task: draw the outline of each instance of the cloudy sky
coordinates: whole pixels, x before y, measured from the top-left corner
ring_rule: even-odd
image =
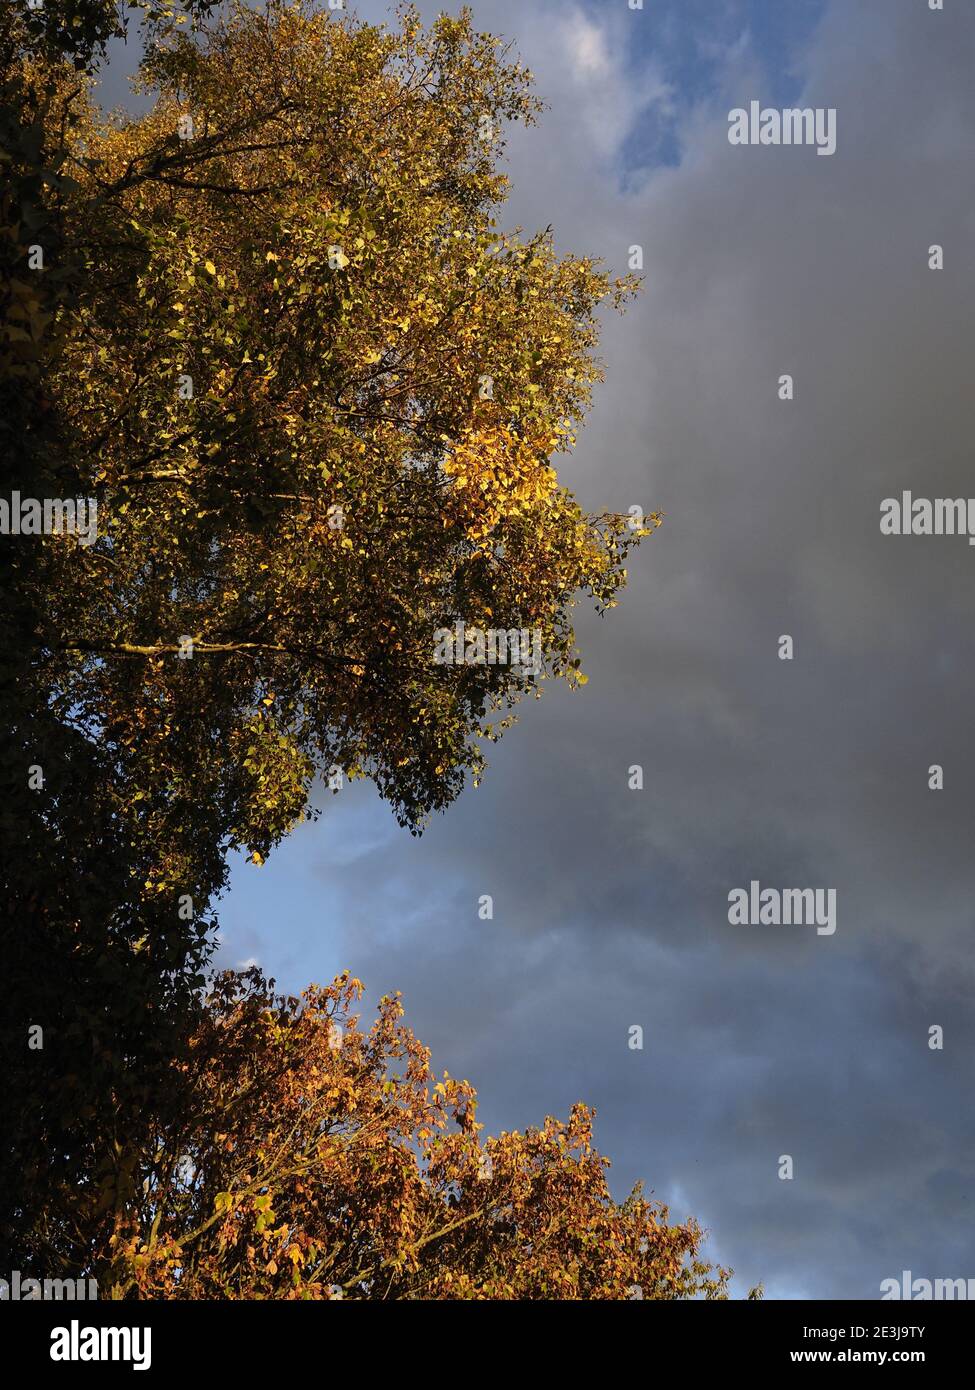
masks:
[[[575,695],[549,690],[494,753],[488,776],[415,841],[366,788],[347,789],[260,868],[238,865],[222,913],[222,963],[256,960],[290,990],[349,968],[365,981],[369,1007],[386,990],[402,990],[409,1020],[439,1066],[476,1083],[487,1129],[524,1127],[583,1099],[597,1107],[597,1137],[621,1197],[636,1180],[710,1229],[709,1256],[735,1266],[737,1293],[762,1280],[769,1297],[877,1298],[884,1277],[972,1277],[973,868],[972,864],[975,553],[961,537],[881,536],[880,504],[887,496],[968,497],[971,487],[975,96],[975,5],[955,0],[933,13],[925,0],[644,0],[473,0],[478,23],[515,41],[549,107],[539,127],[512,136],[510,223],[553,225],[564,249],[597,254],[622,273],[632,245],[643,247],[646,292],[624,318],[606,320],[607,381],[564,476],[587,507],[662,509],[664,528],[635,555],[621,608],[578,627],[590,684]],[[750,103],[836,108],[837,152],[728,144],[728,112]],[[755,879],[763,886],[836,889],[836,931],[728,923],[728,892]],[[478,920],[478,898],[493,895],[494,920]],[[928,789],[930,765],[944,766],[944,790]],[[944,270],[929,270],[930,245],[944,246]],[[644,790],[628,789],[630,765],[644,767]],[[779,400],[781,375],[794,377],[795,400]],[[794,638],[794,660],[778,659],[781,635]],[[943,1051],[927,1046],[932,1026],[944,1028]],[[779,1179],[781,1155],[793,1157],[793,1180]],[[645,1047],[627,1046],[638,1023]]]

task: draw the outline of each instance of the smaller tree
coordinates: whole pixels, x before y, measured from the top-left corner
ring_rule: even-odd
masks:
[[[90,1255],[104,1296],[183,1299],[645,1299],[726,1298],[729,1271],[708,1265],[698,1256],[703,1233],[694,1221],[672,1225],[666,1206],[645,1199],[637,1187],[623,1203],[613,1201],[606,1182],[607,1161],[592,1146],[592,1111],[577,1104],[566,1123],[548,1117],[540,1128],[482,1138],[472,1085],[430,1072],[428,1051],[404,1024],[398,997],[385,997],[368,1032],[351,1012],[363,989],[345,974],[327,988],[311,987],[299,998],[279,996],[257,970],[220,975],[205,1006],[185,1070],[185,1097],[177,1113],[159,1116],[139,1143],[141,1199],[104,1228]]]

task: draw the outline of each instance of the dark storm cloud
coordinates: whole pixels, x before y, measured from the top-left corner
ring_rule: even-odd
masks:
[[[488,777],[416,843],[357,792],[261,872],[297,920],[321,898],[320,924],[280,928],[280,911],[255,926],[239,890],[223,912],[229,946],[254,955],[293,986],[349,965],[375,995],[396,987],[436,1063],[475,1081],[489,1128],[524,1126],[583,1097],[598,1107],[597,1136],[620,1194],[637,1178],[713,1228],[712,1252],[775,1296],[871,1298],[905,1267],[925,1277],[975,1277],[969,1230],[975,1136],[971,1119],[973,874],[971,869],[974,550],[960,537],[881,537],[878,508],[887,495],[974,496],[972,362],[975,9],[957,3],[938,15],[916,0],[841,0],[800,52],[795,104],[837,108],[837,152],[729,146],[726,115],[768,89],[747,32],[730,45],[712,104],[683,107],[653,43],[651,7],[480,4],[477,20],[517,40],[552,108],[539,127],[512,142],[510,222],[556,226],[561,246],[602,255],[620,271],[634,242],[644,246],[646,293],[623,321],[606,320],[607,382],[566,476],[588,506],[663,508],[665,527],[633,557],[630,586],[615,614],[578,625],[590,686],[576,696],[548,693],[494,755]],[[727,893],[754,878],[771,887],[835,887],[838,928],[729,926]],[[629,178],[617,159],[651,118],[671,123],[681,162]],[[930,763],[945,765],[945,791],[927,790]],[[945,245],[945,271],[927,269],[929,244]],[[780,374],[795,376],[796,401],[777,399]],[[477,920],[478,896],[494,896],[494,921]],[[646,789],[628,790],[627,768],[642,763]],[[795,661],[777,659],[782,633],[795,638]],[[932,1024],[945,1028],[944,1052],[927,1048]],[[626,1046],[631,1024],[644,1027],[644,1051]],[[795,1160],[794,1181],[777,1178],[781,1154]]]

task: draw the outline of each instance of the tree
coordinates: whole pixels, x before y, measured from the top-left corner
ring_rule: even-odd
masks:
[[[141,888],[157,855],[149,835],[141,844],[118,810],[124,799],[111,750],[75,711],[57,706],[37,646],[52,595],[71,575],[63,556],[64,538],[0,536],[0,647],[0,945],[4,994],[0,1025],[4,1071],[4,1163],[0,1172],[0,1258],[5,1265],[54,1252],[74,1209],[65,1173],[84,1183],[94,1153],[118,1149],[118,1114],[163,1083],[185,1031],[187,996],[208,954],[203,917],[175,920],[171,904],[152,900]],[[35,11],[19,3],[0,7],[0,443],[6,498],[15,490],[28,499],[82,496],[85,481],[71,447],[71,424],[57,408],[54,389],[65,319],[81,293],[82,256],[65,236],[64,201],[80,195],[68,147],[71,93],[79,93],[105,39],[118,30],[120,9],[110,0],[68,0]],[[207,882],[220,882],[219,849],[200,846],[195,860],[205,910]],[[51,1199],[55,1189],[67,1195],[61,1205]]]
[[[592,1147],[592,1112],[577,1105],[565,1123],[548,1117],[540,1128],[483,1138],[472,1085],[430,1072],[429,1053],[404,1024],[399,999],[385,997],[368,1031],[352,1012],[363,986],[345,974],[326,988],[311,987],[299,998],[276,995],[257,970],[219,976],[192,1041],[186,1091],[178,1114],[155,1114],[137,1155],[138,1199],[119,1214],[107,1238],[88,1252],[83,1267],[100,1279],[100,1296],[184,1299],[627,1299],[726,1298],[729,1273],[700,1259],[701,1231],[693,1221],[674,1225],[665,1206],[645,1199],[637,1188],[622,1204],[612,1201],[606,1182],[607,1161]]]
[[[65,533],[3,537],[2,734],[0,897],[11,1162],[0,1185],[1,1250],[54,1258],[86,1184],[103,1185],[108,1161],[118,1210],[132,1197],[127,1137],[184,1052],[209,954],[213,905],[227,882],[227,854],[242,847],[259,863],[305,813],[314,779],[370,777],[412,832],[482,773],[484,746],[508,728],[516,703],[550,677],[583,683],[570,617],[580,595],[604,611],[617,601],[628,548],[659,521],[633,531],[621,514],[587,515],[559,483],[551,460],[571,445],[601,371],[595,356],[599,305],[626,299],[630,281],[612,282],[590,258],[556,255],[550,231],[530,238],[496,225],[506,180],[496,171],[505,121],[535,119],[527,72],[463,13],[424,30],[410,7],[391,30],[276,0],[260,13],[239,5],[211,22],[199,2],[184,34],[166,0],[130,7],[149,24],[145,79],[159,94],[147,116],[103,118],[88,82],[119,13],[107,0],[71,0],[71,5],[0,12],[3,94],[0,157],[10,175],[0,211],[3,437],[11,489],[30,499],[94,499],[98,539],[84,546]],[[460,620],[479,630],[538,632],[544,669],[529,676],[510,663],[437,662],[436,633]],[[24,1050],[33,1025],[44,1027],[44,1053]],[[43,269],[30,268],[30,247],[43,249]]]
[[[87,492],[97,498],[101,541],[85,550],[65,550],[38,653],[49,685],[117,750],[119,782],[152,797],[161,782],[180,785],[180,801],[208,807],[209,838],[264,856],[302,811],[315,772],[371,777],[410,829],[456,796],[527,685],[511,664],[436,664],[434,633],[462,619],[480,629],[539,631],[547,674],[581,681],[569,613],[579,592],[612,607],[635,534],[620,515],[588,517],[558,483],[549,458],[571,444],[600,369],[593,359],[599,301],[626,297],[588,258],[556,257],[549,232],[528,240],[498,231],[491,213],[505,190],[496,166],[502,120],[533,118],[526,74],[462,16],[424,30],[408,8],[394,34],[288,4],[241,8],[195,37],[173,33],[145,64],[161,95],[150,116],[104,128],[74,95],[70,142],[83,192],[65,203],[66,233],[85,258],[84,291],[63,324],[65,339],[53,388]],[[174,843],[187,820],[158,807]],[[184,869],[159,866],[159,882],[186,884]],[[201,756],[200,710],[206,710],[208,756]]]

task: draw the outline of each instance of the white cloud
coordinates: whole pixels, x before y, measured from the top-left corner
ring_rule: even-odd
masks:
[[[605,33],[576,8],[562,26],[565,43],[576,79],[605,78],[612,72],[613,64],[608,53]]]

